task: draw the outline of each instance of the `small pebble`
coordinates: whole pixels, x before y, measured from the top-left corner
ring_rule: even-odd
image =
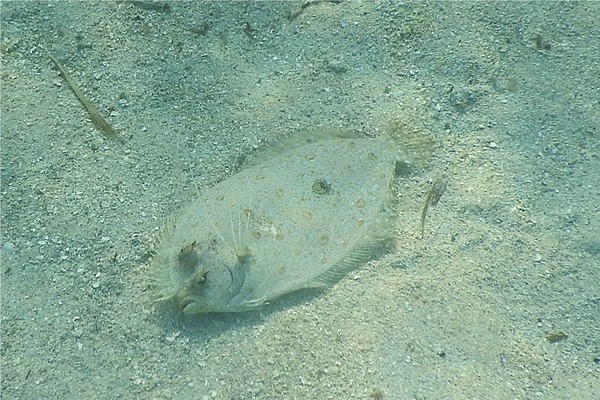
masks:
[[[5,242],[2,247],[2,253],[5,255],[9,255],[14,253],[16,249],[16,246],[11,242]]]

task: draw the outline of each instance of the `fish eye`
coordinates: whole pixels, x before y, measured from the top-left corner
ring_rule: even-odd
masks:
[[[207,279],[208,271],[205,271],[200,274],[197,274],[200,276],[197,276],[194,283],[195,283],[195,285],[200,287],[205,285],[207,281]]]
[[[184,247],[180,251],[177,257],[177,262],[182,271],[186,271],[189,273],[193,272],[199,263],[200,259],[197,251],[195,247],[195,242],[190,245]]]

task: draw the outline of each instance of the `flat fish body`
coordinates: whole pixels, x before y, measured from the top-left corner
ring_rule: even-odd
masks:
[[[322,287],[334,282],[351,270],[374,258],[382,247],[394,237],[396,164],[401,158],[397,142],[389,138],[338,137],[297,145],[245,168],[236,174],[208,189],[168,228],[154,261],[157,271],[157,282],[163,299],[175,299],[186,314],[245,311],[257,308],[280,296],[303,288]]]

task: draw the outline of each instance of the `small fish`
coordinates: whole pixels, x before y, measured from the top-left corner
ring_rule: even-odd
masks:
[[[434,183],[428,193],[425,202],[422,212],[421,217],[421,240],[424,236],[424,229],[426,216],[429,206],[436,206],[446,189],[446,182],[438,178]]]
[[[73,92],[88,113],[95,128],[104,133],[108,137],[123,143],[123,140],[114,129],[99,113],[89,100],[77,86],[72,78],[54,55],[50,53],[47,54],[59,70],[61,74],[66,81]]]

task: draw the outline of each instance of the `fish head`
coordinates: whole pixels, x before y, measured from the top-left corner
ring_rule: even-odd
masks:
[[[217,239],[213,239],[204,245],[200,245],[195,241],[182,247],[172,262],[172,283],[176,285],[174,298],[185,314],[196,314],[212,312],[219,312],[238,311],[232,308],[231,301],[240,291],[245,281],[246,266],[242,261],[248,261],[247,249],[244,249],[243,256],[232,253],[229,247],[221,243]]]

